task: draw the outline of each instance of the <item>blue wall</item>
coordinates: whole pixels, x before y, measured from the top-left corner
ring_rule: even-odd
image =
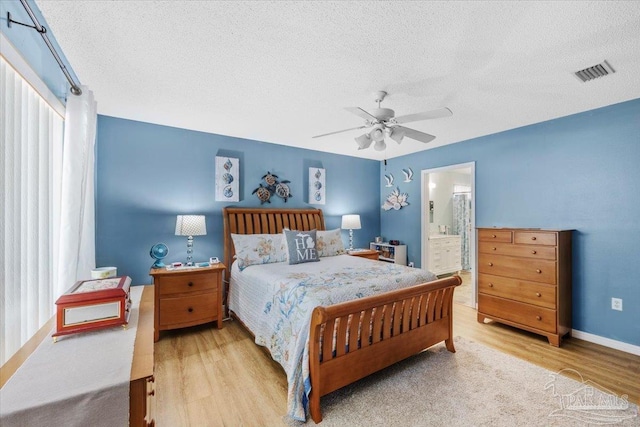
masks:
[[[194,237],[194,261],[203,261],[214,255],[223,258],[222,208],[226,206],[260,206],[260,202],[252,192],[262,182],[261,177],[268,171],[290,181],[293,197],[286,203],[276,196],[264,207],[319,207],[323,209],[327,229],[339,228],[342,214],[356,213],[361,215],[362,229],[354,231],[354,247],[366,247],[380,229],[379,189],[377,183],[379,162],[181,129],[103,116],[99,116],[97,134],[96,199],[96,261],[98,266],[117,265],[119,274],[131,276],[134,284],[151,283],[148,272],[153,260],[149,255],[150,246],[158,242],[167,243],[170,253],[165,261],[186,261],[186,238],[174,235],[176,214],[205,214],[208,235]],[[215,159],[217,155],[240,158],[241,198],[239,203],[216,202],[214,190]],[[308,205],[308,167],[326,168],[326,205]],[[348,232],[343,230],[343,242],[348,245]]]
[[[385,173],[393,173],[402,192],[408,192],[410,205],[398,211],[381,212],[380,205],[389,192],[383,184],[384,167],[377,162],[100,116],[98,122],[96,203],[97,207],[97,265],[117,265],[121,274],[130,274],[137,284],[148,283],[149,247],[160,240],[170,245],[170,259],[184,259],[186,239],[173,235],[176,213],[205,213],[209,235],[195,238],[195,260],[222,255],[222,203],[214,201],[213,184],[215,155],[234,155],[241,159],[243,197],[238,206],[259,206],[251,192],[267,169],[291,181],[294,196],[286,206],[305,207],[307,167],[327,168],[327,204],[323,207],[329,228],[339,227],[341,214],[361,213],[364,230],[354,231],[355,246],[363,247],[376,235],[397,239],[408,245],[409,259],[420,265],[420,170],[476,161],[476,226],[574,228],[573,328],[640,346],[640,288],[635,277],[636,263],[640,256],[640,203],[636,187],[640,182],[640,99],[390,160]],[[0,28],[57,96],[63,100],[69,86],[38,33],[18,26],[6,27],[6,11],[25,23],[30,21],[18,0],[0,0]],[[414,169],[414,182],[400,182],[402,167]],[[624,299],[624,312],[610,310],[610,297]],[[48,26],[32,0],[28,0],[42,24]],[[278,198],[273,206],[285,205]]]
[[[637,263],[640,258],[640,200],[637,189],[640,183],[640,98],[632,101],[393,159],[388,162],[387,173],[402,177],[401,169],[411,167],[418,178],[407,184],[400,182],[400,191],[409,193],[410,207],[381,213],[381,232],[385,237],[399,239],[408,245],[409,259],[419,265],[421,258],[420,233],[420,170],[476,161],[476,227],[538,227],[576,230],[573,234],[573,328],[582,331],[640,346],[640,285],[637,279]],[[623,298],[623,312],[611,310],[611,297]],[[384,200],[390,190],[381,185],[380,197]],[[380,182],[384,182],[384,166],[380,166]]]

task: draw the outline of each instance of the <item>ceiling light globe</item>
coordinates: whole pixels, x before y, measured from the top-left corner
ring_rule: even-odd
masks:
[[[365,149],[369,147],[373,141],[372,140],[369,136],[368,134],[364,134],[360,136],[355,138],[355,140],[357,143],[359,148],[358,149],[360,150]]]
[[[380,140],[375,142],[374,149],[377,151],[382,151],[386,149],[386,145],[384,141],[385,140]]]

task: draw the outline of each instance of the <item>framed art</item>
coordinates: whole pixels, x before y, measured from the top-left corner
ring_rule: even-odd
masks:
[[[324,205],[326,198],[326,170],[323,168],[313,168],[309,168],[309,204],[315,204]]]
[[[238,202],[239,200],[239,183],[240,179],[239,166],[239,159],[222,156],[217,156],[215,159],[215,201]]]

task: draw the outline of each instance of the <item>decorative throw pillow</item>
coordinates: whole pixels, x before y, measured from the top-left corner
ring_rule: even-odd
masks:
[[[286,251],[284,245],[284,240],[282,234],[232,234],[231,235],[234,245],[238,266],[241,271],[245,268],[251,265],[273,263],[286,261]]]
[[[340,255],[346,253],[343,243],[340,229],[336,229],[327,231],[317,230],[317,236],[316,247],[319,257],[326,257]]]
[[[318,253],[316,247],[316,230],[306,231],[284,230],[283,231],[285,238],[289,264],[295,264],[319,261]]]

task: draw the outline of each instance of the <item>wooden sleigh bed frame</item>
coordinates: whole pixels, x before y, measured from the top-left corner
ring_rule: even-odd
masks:
[[[315,424],[322,421],[320,402],[321,397],[443,341],[450,352],[455,352],[452,327],[453,321],[452,303],[454,288],[462,283],[458,275],[414,286],[325,307],[316,307],[312,315],[309,338],[309,352],[311,388],[309,399],[309,412]],[[228,273],[235,254],[230,234],[266,234],[281,233],[285,227],[295,230],[326,230],[321,209],[273,209],[251,208],[224,208],[224,259]]]

